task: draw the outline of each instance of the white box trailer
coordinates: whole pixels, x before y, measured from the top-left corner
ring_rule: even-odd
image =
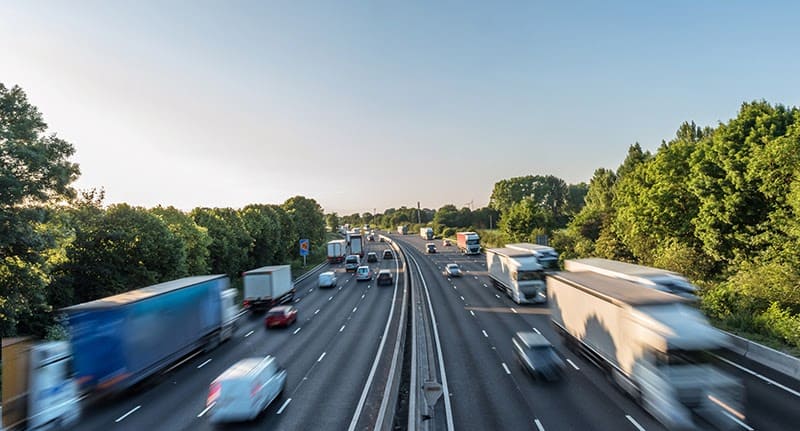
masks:
[[[294,297],[295,291],[291,276],[291,267],[288,265],[278,265],[276,266],[267,266],[247,271],[243,273],[244,294],[244,306],[252,311],[268,309],[275,305],[291,301]]]
[[[480,246],[480,238],[478,234],[474,232],[456,232],[457,245],[458,249],[464,254],[472,255],[473,254],[480,254],[481,247]]]
[[[538,262],[546,272],[557,271],[559,270],[559,263],[558,265],[559,254],[551,247],[537,244],[527,243],[515,243],[511,244],[506,244],[506,248],[511,248],[528,251],[534,254]]]
[[[675,294],[691,300],[697,300],[696,294],[697,288],[681,275],[671,271],[639,265],[623,262],[599,258],[586,258],[584,259],[570,259],[565,261],[565,270],[572,272],[589,271],[610,277],[623,279],[666,292]]]
[[[682,298],[625,280],[608,277],[592,272],[562,272],[547,275],[548,302],[553,323],[569,344],[577,345],[585,355],[607,372],[618,386],[636,399],[657,419],[670,429],[704,429],[709,425],[695,423],[693,413],[719,429],[732,429],[738,426],[734,419],[744,423],[743,392],[741,383],[716,368],[711,352],[727,346],[727,337],[711,326],[702,314]]]
[[[496,288],[505,291],[517,304],[544,303],[547,299],[546,288],[542,266],[537,261],[536,257],[529,251],[507,248],[485,249],[488,274]]]
[[[424,227],[420,228],[420,237],[426,240],[433,240],[434,238],[434,232],[432,228],[430,227]]]
[[[327,243],[327,261],[330,263],[342,263],[347,252],[347,240],[332,240]]]

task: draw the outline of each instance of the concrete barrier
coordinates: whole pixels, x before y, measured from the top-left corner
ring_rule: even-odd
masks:
[[[746,358],[800,381],[800,359],[733,334],[727,333],[731,338],[732,344],[730,350]]]

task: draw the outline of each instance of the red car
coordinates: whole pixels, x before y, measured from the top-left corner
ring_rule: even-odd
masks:
[[[285,306],[280,306],[270,309],[265,318],[265,326],[268,328],[279,326],[288,326],[295,322],[297,317],[297,309],[289,304]]]

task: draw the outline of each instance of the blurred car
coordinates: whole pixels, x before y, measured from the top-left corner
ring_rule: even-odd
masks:
[[[463,274],[458,264],[454,263],[451,263],[446,265],[444,271],[443,270],[443,275],[450,277],[459,277]]]
[[[442,244],[444,246],[450,246],[452,245],[450,240],[448,239],[443,239]]]
[[[318,277],[318,287],[323,288],[331,288],[336,287],[338,280],[335,274],[335,272],[331,271],[325,271],[327,272],[320,273]]]
[[[393,277],[391,271],[387,269],[383,269],[378,272],[377,281],[376,280],[377,285],[381,285],[386,284],[391,285],[393,282]]]
[[[345,260],[345,269],[347,272],[351,271],[355,271],[360,265],[360,256],[358,255],[348,255]]]
[[[427,243],[425,247],[425,252],[429,254],[432,254],[437,252],[436,249],[435,244],[433,243]]]
[[[386,249],[383,253],[383,259],[394,259],[394,255],[392,251],[390,249]]]
[[[374,236],[373,234],[369,234],[367,237],[367,240],[371,242],[374,242]]]
[[[533,332],[516,332],[513,338],[512,342],[515,355],[517,359],[526,371],[537,378],[541,378],[550,381],[559,380],[564,372],[565,365],[562,359],[559,357],[551,343],[542,335]]]
[[[369,263],[378,261],[377,254],[374,252],[369,252],[367,255],[367,262]]]
[[[371,269],[367,266],[359,266],[356,271],[356,280],[359,281],[367,281],[372,279],[372,273]]]
[[[226,370],[210,384],[206,404],[209,409],[208,419],[214,423],[253,420],[278,397],[285,387],[287,373],[277,362],[275,358],[267,356],[242,359]]]
[[[269,328],[283,326],[285,327],[290,325],[296,321],[297,314],[297,310],[294,306],[288,305],[274,307],[269,310],[265,318],[265,324],[266,328]]]
[[[385,241],[383,236],[379,236],[379,242],[383,242]]]

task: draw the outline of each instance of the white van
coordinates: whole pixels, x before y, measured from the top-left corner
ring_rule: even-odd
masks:
[[[320,273],[318,277],[318,287],[322,288],[324,287],[331,288],[336,287],[337,283],[337,277],[333,271],[325,271],[327,272]]]
[[[284,389],[287,374],[285,370],[278,365],[276,359],[270,356],[242,359],[224,372],[210,384],[207,402],[210,421],[214,423],[223,422],[254,420]]]

